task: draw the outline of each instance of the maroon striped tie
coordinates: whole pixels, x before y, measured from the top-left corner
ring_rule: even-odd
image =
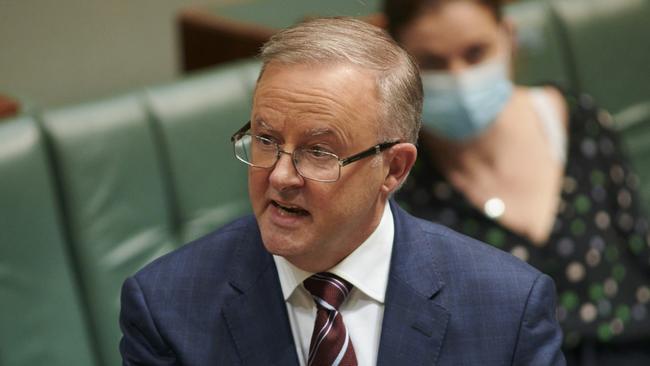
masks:
[[[355,351],[349,334],[338,309],[344,301],[352,288],[351,284],[336,275],[329,273],[317,273],[307,279],[303,282],[305,287],[312,295],[317,307],[316,319],[309,350],[307,366],[357,366]]]

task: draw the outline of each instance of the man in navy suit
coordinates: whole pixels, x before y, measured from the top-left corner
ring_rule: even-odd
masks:
[[[249,166],[249,193],[255,216],[244,217],[157,260],[126,280],[123,289],[120,321],[123,333],[120,349],[126,365],[562,365],[561,332],[555,317],[554,286],[550,278],[510,255],[445,228],[411,217],[389,199],[406,178],[417,156],[416,142],[420,124],[422,89],[416,64],[381,30],[358,20],[342,18],[309,20],[276,34],[262,49],[263,68],[256,86],[250,122],[232,136],[236,157]]]

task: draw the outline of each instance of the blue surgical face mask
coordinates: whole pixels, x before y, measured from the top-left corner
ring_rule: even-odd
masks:
[[[446,72],[428,71],[422,72],[422,78],[424,94],[423,109],[423,122],[424,126],[432,129],[434,133],[451,140],[464,141],[476,137],[486,130],[494,122],[509,100],[513,91],[513,85],[508,76],[508,64],[503,58],[499,57],[464,71],[459,74],[453,74]]]

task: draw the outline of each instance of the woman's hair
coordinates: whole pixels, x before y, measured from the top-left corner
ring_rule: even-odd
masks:
[[[387,31],[396,39],[398,39],[398,34],[401,29],[412,21],[425,9],[438,8],[453,1],[465,1],[472,2],[485,7],[491,12],[497,21],[501,21],[502,17],[501,5],[506,1],[500,0],[384,0],[384,5],[383,9],[387,22]]]
[[[263,47],[260,54],[263,64],[258,81],[262,78],[263,73],[269,64],[296,65],[328,65],[345,64],[354,65],[374,73],[379,103],[379,138],[386,139],[398,138],[405,142],[416,143],[421,122],[422,96],[422,87],[417,64],[384,30],[357,19],[349,18],[317,18],[308,20],[276,33]]]

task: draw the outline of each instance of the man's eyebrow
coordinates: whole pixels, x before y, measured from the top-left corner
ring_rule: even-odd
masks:
[[[316,128],[311,128],[307,130],[303,133],[303,136],[314,137],[333,135],[335,134],[331,128],[325,127],[314,127]],[[253,120],[251,127],[255,126],[256,128],[265,130],[270,131],[276,131],[272,126],[261,119]]]
[[[256,125],[256,127],[267,130],[273,130],[272,126],[271,126],[264,121],[260,119],[256,119],[258,120],[254,120],[253,125]]]
[[[315,137],[325,135],[330,135],[335,133],[329,128],[323,127],[321,128],[314,128],[310,129],[305,132],[305,135],[312,137]]]

